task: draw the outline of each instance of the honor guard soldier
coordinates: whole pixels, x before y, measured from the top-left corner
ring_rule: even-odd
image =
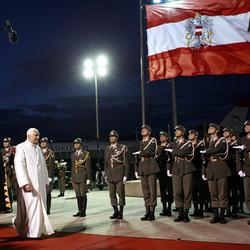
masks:
[[[189,218],[188,216],[189,210],[191,206],[192,195],[193,181],[193,172],[197,170],[192,163],[192,159],[194,155],[194,148],[192,142],[184,139],[184,135],[186,131],[185,127],[181,125],[175,126],[175,133],[176,141],[172,143],[172,153],[174,157],[174,161],[172,169],[168,169],[168,175],[172,176],[174,196],[175,203],[178,210],[178,217],[174,219],[175,222],[179,222],[181,221],[185,222],[189,222]]]
[[[64,161],[64,159],[61,159],[60,162],[57,162],[58,179],[58,187],[60,194],[56,197],[64,197],[66,183],[65,178],[67,167],[67,162]]]
[[[240,138],[239,142],[240,146],[240,151],[237,152],[237,167],[238,175],[243,178],[244,178],[245,198],[246,206],[249,211],[250,209],[250,120],[247,120],[244,124],[244,130],[246,134],[246,136]],[[250,219],[247,224],[250,225]]]
[[[136,167],[135,175],[136,177],[141,176],[141,185],[143,193],[146,210],[145,215],[140,219],[143,221],[148,220],[150,221],[155,220],[155,208],[157,204],[157,175],[160,170],[158,164],[156,160],[157,144],[157,140],[153,137],[151,137],[152,130],[149,125],[143,125],[141,129],[142,140],[139,144],[139,161]]]
[[[226,160],[226,162],[228,165],[232,174],[228,179],[228,191],[229,203],[226,214],[227,217],[231,217],[236,219],[239,218],[237,214],[238,210],[239,194],[238,196],[239,186],[239,180],[236,167],[236,153],[237,149],[233,148],[237,143],[237,140],[232,141],[233,135],[233,130],[232,130],[228,128],[224,128],[223,131],[223,136],[227,142],[228,143],[229,151]]]
[[[49,185],[47,188],[47,214],[50,214],[51,204],[51,195],[53,187],[53,183],[55,167],[55,155],[53,151],[49,147],[49,141],[47,137],[43,137],[40,141],[40,146],[45,159],[48,172],[49,180]]]
[[[86,215],[87,199],[87,187],[90,183],[91,175],[91,170],[90,155],[88,151],[83,151],[82,146],[83,142],[81,138],[76,138],[73,142],[73,147],[74,145],[75,152],[71,154],[71,174],[73,187],[75,191],[76,197],[77,198],[78,212],[72,216],[77,217],[75,216],[85,217]]]
[[[11,212],[12,208],[13,198],[16,197],[17,193],[17,185],[15,173],[14,169],[14,165],[15,147],[11,145],[11,138],[7,137],[3,139],[3,147],[4,147],[1,153],[2,153],[3,167],[4,186],[5,193],[6,199],[6,203],[5,201],[6,208],[5,212]]]
[[[203,168],[202,176],[203,180],[208,180],[209,189],[211,198],[211,203],[213,210],[213,217],[210,221],[210,223],[218,223],[224,224],[228,222],[224,219],[225,214],[225,210],[228,206],[228,177],[232,174],[225,160],[227,158],[228,150],[228,145],[224,137],[219,138],[218,134],[220,130],[220,125],[214,123],[209,124],[208,133],[210,136],[210,142],[207,149],[200,151],[209,157],[209,161],[206,169]],[[219,207],[220,209],[220,217],[219,214]]]
[[[125,205],[125,189],[124,185],[127,180],[129,169],[128,154],[128,150],[126,146],[118,143],[119,135],[117,131],[113,130],[109,133],[110,145],[106,148],[104,157],[105,179],[108,184],[109,193],[112,207],[113,205],[114,212],[110,219],[123,219],[123,209]],[[116,193],[118,193],[119,198],[119,202],[117,202],[117,197]],[[118,203],[119,205],[119,211],[118,208]]]
[[[202,178],[202,163],[203,163],[202,159],[202,155],[199,151],[204,150],[204,145],[203,141],[198,140],[198,133],[197,131],[192,129],[188,133],[188,139],[193,143],[194,151],[194,156],[192,160],[193,165],[195,166],[196,170],[193,174],[194,175],[193,194],[192,192],[193,200],[194,212],[190,216],[198,217],[203,218],[204,216],[203,212],[205,201],[206,195],[205,195],[207,188],[207,182],[204,182]]]
[[[161,214],[160,212],[160,216],[170,216],[172,215],[171,208],[173,201],[173,195],[172,178],[167,175],[167,165],[172,163],[171,162],[171,154],[165,150],[170,147],[170,145],[168,135],[166,131],[161,131],[159,134],[160,143],[157,148],[157,155],[156,159],[158,163],[160,170],[159,175],[158,173],[159,180],[160,192],[161,196],[161,200],[163,208]]]

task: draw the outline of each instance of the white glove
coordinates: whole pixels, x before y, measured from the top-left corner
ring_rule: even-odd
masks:
[[[134,155],[139,155],[140,153],[140,151],[136,151],[136,152],[131,153]]]
[[[238,173],[239,176],[241,177],[245,177],[246,176],[245,171],[244,173],[241,169]]]
[[[108,183],[107,178],[107,176],[105,176],[104,179],[106,183]]]
[[[205,175],[202,175],[202,179],[205,181],[207,181],[207,177],[206,179]]]
[[[51,183],[52,182],[52,178],[49,177],[49,183]]]
[[[125,175],[123,178],[123,184],[125,184],[127,180],[127,177]]]
[[[201,154],[205,154],[206,152],[206,150],[201,150],[200,152]]]
[[[244,145],[239,145],[237,146],[233,146],[234,149],[238,149],[242,151],[247,147]]]
[[[87,179],[87,180],[86,184],[89,185],[90,184],[90,180]]]
[[[138,172],[135,172],[135,175],[136,179],[140,179],[139,178]]]
[[[173,151],[173,149],[165,149],[165,151],[172,153]]]
[[[172,177],[172,173],[171,175],[170,170],[167,170],[167,175],[168,177]]]

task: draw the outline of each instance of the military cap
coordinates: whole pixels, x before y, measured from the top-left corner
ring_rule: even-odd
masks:
[[[168,136],[168,133],[165,131],[160,131],[159,136],[165,135],[163,136]]]
[[[225,127],[223,130],[223,132],[226,132],[227,131],[231,134],[233,134],[233,130]]]
[[[74,138],[73,144],[78,144],[76,143],[82,144],[83,142],[81,138],[76,138],[75,140]]]
[[[144,124],[145,125],[142,125],[141,129],[146,129],[150,132],[152,132],[152,128],[148,125]]]
[[[113,136],[118,138],[119,136],[118,132],[115,130],[111,130],[109,134],[109,137],[112,137]]]
[[[11,142],[11,138],[9,137],[5,137],[3,140],[3,142]]]
[[[191,131],[190,129],[188,133],[190,133],[188,134],[192,133],[196,135],[197,137],[198,135],[198,131],[197,131],[193,129],[191,129]]]
[[[175,126],[174,130],[176,131],[177,130],[181,130],[184,134],[186,131],[186,130],[184,126],[182,125],[178,125],[176,126]]]
[[[218,131],[220,131],[220,126],[218,124],[214,123],[210,123],[209,126],[209,127],[213,127],[214,128]]]
[[[40,142],[47,142],[48,144],[49,141],[47,137],[42,137],[44,138],[41,138]]]
[[[248,121],[245,121],[244,126],[249,125],[250,125],[250,120],[246,120]]]

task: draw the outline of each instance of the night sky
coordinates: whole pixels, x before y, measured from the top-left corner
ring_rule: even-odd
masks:
[[[141,126],[140,81],[140,52],[139,1],[135,0],[121,1],[108,0],[104,1],[87,0],[19,1],[21,0],[1,2],[0,17],[0,23],[3,28],[6,19],[10,20],[13,27],[18,33],[21,41],[16,45],[10,44],[8,40],[8,34],[2,31],[0,37],[0,52],[1,56],[0,69],[1,77],[0,94],[0,139],[6,136],[11,137],[16,144],[25,139],[26,130],[30,127],[37,127],[40,131],[42,136],[46,136],[55,141],[71,141],[76,137],[80,137],[90,140],[95,139],[95,108],[94,81],[84,79],[82,75],[83,58],[93,57],[101,53],[106,54],[109,59],[109,76],[99,79],[100,123],[100,132],[101,138],[106,139],[110,130],[115,129],[119,131],[122,139],[133,139],[137,130]],[[249,106],[250,94],[249,86],[250,80],[250,75],[231,75],[222,76],[178,77],[176,81],[178,120],[188,128],[196,128],[210,122],[220,122],[233,107],[241,103]],[[164,80],[146,84],[146,120],[157,133],[172,123],[171,106],[171,86],[169,80]]]

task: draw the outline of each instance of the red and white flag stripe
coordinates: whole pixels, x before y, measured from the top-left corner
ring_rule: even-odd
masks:
[[[179,75],[187,75],[185,76],[208,74],[229,74],[233,73],[240,74],[250,73],[250,34],[249,30],[250,20],[250,0],[208,0],[204,1],[190,0],[184,0],[160,5],[146,5],[147,17],[148,56],[149,62],[149,73],[151,81],[156,80],[175,77]]]

